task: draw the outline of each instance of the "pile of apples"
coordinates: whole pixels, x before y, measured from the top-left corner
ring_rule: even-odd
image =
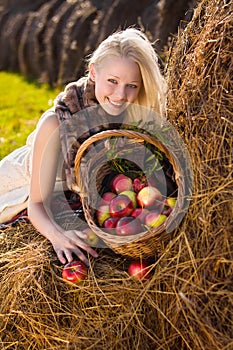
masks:
[[[119,172],[112,179],[110,183],[110,188],[103,193],[98,203],[98,207],[96,211],[96,219],[99,226],[109,233],[115,234],[121,236],[134,235],[151,228],[155,228],[161,225],[168,217],[176,204],[176,197],[164,197],[154,183],[153,179],[147,180],[145,175],[136,177],[135,179],[132,179],[128,176]]]

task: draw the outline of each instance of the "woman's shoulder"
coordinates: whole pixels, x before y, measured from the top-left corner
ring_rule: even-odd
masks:
[[[58,131],[59,129],[59,124],[56,112],[55,111],[51,109],[51,110],[46,111],[41,117],[38,123],[35,132],[36,130],[36,134],[43,134],[48,135],[52,133],[56,130]]]
[[[40,127],[40,125],[45,123],[48,124],[46,123],[51,123],[53,121],[57,119],[57,115],[54,109],[55,108],[51,108],[47,110],[41,115],[41,116],[38,122],[37,127]]]
[[[51,109],[52,110],[46,110],[48,111],[44,112],[39,121],[36,128],[36,132],[39,132],[42,128],[43,130],[44,131],[49,132],[49,130],[53,129],[59,126],[59,125],[56,112],[55,111]]]
[[[53,127],[54,128],[58,126],[57,116],[53,108],[49,108],[51,109],[46,110],[41,116],[35,128],[28,136],[26,141],[26,145],[29,146],[33,144],[36,135],[42,128],[44,129]]]

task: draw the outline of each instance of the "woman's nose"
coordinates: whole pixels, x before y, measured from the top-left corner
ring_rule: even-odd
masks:
[[[122,100],[126,98],[126,94],[125,87],[120,85],[118,85],[115,91],[115,97],[120,100]]]

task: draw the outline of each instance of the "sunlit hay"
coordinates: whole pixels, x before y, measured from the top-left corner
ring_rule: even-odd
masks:
[[[226,261],[208,258],[194,259],[190,244],[185,233],[181,232],[158,260],[151,265],[151,275],[149,280],[145,282],[131,280],[126,271],[129,261],[103,250],[97,260],[92,260],[87,280],[80,286],[67,284],[61,278],[61,267],[47,242],[28,225],[24,224],[16,229],[9,230],[3,233],[0,255],[1,338],[3,350],[9,348],[32,349],[103,349],[108,347],[112,349],[128,349],[132,346],[139,349],[182,349],[191,348],[192,340],[203,330],[208,333],[208,326],[200,321],[199,312],[204,316],[208,308],[208,300],[211,304],[211,312],[208,317],[214,319],[219,312],[228,317],[230,322],[230,311],[233,305],[230,296],[225,293],[227,282],[222,283],[222,276],[218,277],[221,283],[210,284],[211,280],[201,282],[198,271],[205,268],[207,276],[213,267],[220,273],[224,273],[222,264],[226,266]],[[232,275],[232,264],[228,260],[228,284]],[[213,304],[218,298],[219,303],[212,308]],[[192,316],[192,322],[186,322],[190,318],[189,311]],[[195,323],[199,328],[199,332],[195,332]]]
[[[233,349],[233,323],[232,319],[233,289],[233,264],[232,260],[233,246],[232,234],[233,230],[233,170],[232,166],[233,114],[233,57],[232,53],[233,41],[233,9],[231,1],[215,0],[205,0],[200,2],[193,19],[182,33],[178,35],[176,42],[169,52],[167,66],[166,75],[169,86],[168,109],[169,120],[177,127],[185,142],[191,157],[194,175],[194,186],[192,203],[179,231],[180,249],[186,246],[187,252],[178,252],[176,261],[177,269],[172,288],[177,292],[177,315],[171,318],[182,335],[182,344],[193,349]],[[171,327],[170,338],[178,333],[177,329]]]
[[[106,250],[100,251],[100,256],[97,260],[90,259],[91,263],[87,280],[81,285],[72,285],[63,281],[61,277],[61,266],[58,262],[48,242],[38,235],[31,225],[23,224],[16,228],[9,229],[1,233],[0,260],[0,299],[1,303],[0,316],[1,341],[2,349],[14,348],[27,349],[127,349],[131,348],[152,349],[158,344],[163,344],[160,331],[160,322],[164,323],[164,312],[174,306],[166,297],[160,306],[161,286],[166,282],[161,271],[162,263],[156,272],[157,262],[151,265],[151,278],[145,282],[134,280],[127,275],[127,268],[129,261]],[[174,291],[169,291],[168,295],[175,295]]]
[[[224,258],[219,245],[217,258],[207,254],[202,258],[195,258],[187,236],[183,231],[173,240],[158,260],[151,265],[151,276],[147,282],[135,281],[126,274],[129,261],[103,250],[97,260],[92,259],[88,277],[83,285],[71,285],[61,279],[61,266],[56,259],[49,244],[29,226],[25,224],[17,228],[5,231],[1,238],[0,263],[1,339],[2,349],[106,349],[130,349],[131,345],[134,349],[190,349],[207,348],[205,344],[212,344],[209,348],[218,349],[227,340],[230,345],[230,335],[227,330],[227,325],[217,322],[220,316],[231,322],[232,298],[230,292],[232,285],[232,262]],[[218,337],[213,345],[213,338],[217,328]],[[212,322],[216,322],[214,332],[211,327]],[[212,278],[211,274],[212,270],[216,271]],[[202,332],[205,336],[199,337]]]
[[[232,108],[233,103],[232,92],[233,41],[232,8],[230,1],[204,0],[199,5],[185,31],[179,34],[175,44],[168,54],[166,77],[169,85],[168,118],[180,132],[190,153],[194,175],[193,198],[187,214],[169,244],[151,265],[151,277],[145,282],[132,280],[127,273],[128,260],[105,249],[99,249],[99,259],[90,258],[88,277],[82,285],[72,285],[62,281],[60,265],[50,244],[27,223],[0,232],[0,349],[5,350],[11,349],[30,350],[101,350],[105,349],[118,350],[136,349],[143,350],[233,350],[233,333],[232,312],[233,308],[232,209],[232,127],[233,123]]]

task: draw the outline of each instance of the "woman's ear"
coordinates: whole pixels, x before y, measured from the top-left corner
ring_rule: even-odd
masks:
[[[92,63],[89,68],[89,72],[91,80],[94,82],[95,80],[95,68],[93,63]]]

